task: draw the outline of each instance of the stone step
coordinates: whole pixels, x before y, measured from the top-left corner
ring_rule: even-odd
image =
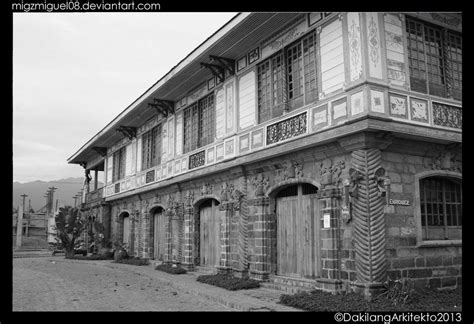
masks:
[[[216,274],[218,273],[218,269],[217,268],[205,267],[200,266],[196,266],[193,272],[198,275],[207,275]]]
[[[280,276],[271,276],[268,281],[277,284],[281,284],[296,287],[301,287],[306,288],[313,289],[317,287],[317,282],[313,279],[300,278],[296,278]]]
[[[299,287],[288,285],[283,284],[268,282],[264,282],[260,284],[262,285],[261,286],[265,288],[276,290],[285,292],[289,294],[295,294],[299,292],[309,292],[315,289],[311,288],[303,287]]]
[[[314,279],[298,278],[289,277],[281,276],[270,276],[269,280],[262,283],[262,286],[268,288],[287,292],[293,294],[302,291],[309,292],[313,290],[318,288],[318,284]]]

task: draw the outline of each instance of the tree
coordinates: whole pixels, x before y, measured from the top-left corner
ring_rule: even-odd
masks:
[[[57,247],[64,249],[66,258],[74,256],[74,249],[76,244],[76,240],[80,237],[87,224],[86,220],[80,217],[79,210],[70,206],[60,207],[59,213],[55,217],[56,240],[60,246]]]

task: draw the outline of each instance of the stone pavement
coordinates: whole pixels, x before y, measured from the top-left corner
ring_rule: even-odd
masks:
[[[29,310],[19,305],[39,303],[34,310],[44,310],[41,306],[44,300],[54,300],[57,305],[43,305],[50,310],[105,310],[109,311],[124,310],[155,310],[188,311],[204,310],[217,311],[301,311],[277,303],[283,292],[262,287],[257,289],[232,291],[195,281],[196,277],[202,273],[191,272],[179,275],[174,275],[153,269],[155,265],[138,266],[114,263],[110,260],[96,261],[70,260],[65,259],[63,255],[56,256],[14,259],[14,310]],[[32,292],[36,289],[47,294],[35,296]],[[15,281],[22,283],[15,287]],[[68,295],[62,299],[62,294]]]
[[[160,271],[154,269],[154,265],[142,266],[134,266],[109,262],[103,266],[114,268],[133,267],[129,270],[131,271],[169,282],[170,285],[177,289],[187,291],[193,294],[210,300],[239,311],[280,311],[287,312],[302,311],[302,310],[282,305],[277,303],[280,297],[284,292],[266,288],[262,288],[245,290],[229,291],[219,287],[198,282],[196,278],[203,273],[193,272],[189,272],[185,274],[175,275]]]

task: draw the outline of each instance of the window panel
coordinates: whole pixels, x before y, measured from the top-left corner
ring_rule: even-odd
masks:
[[[459,233],[452,228],[462,226],[462,188],[459,181],[444,177],[431,177],[420,180],[420,199],[421,223],[423,227],[424,239],[430,240],[435,239],[454,239],[450,236],[458,237]]]
[[[125,174],[125,162],[126,154],[125,147],[123,147],[117,151],[113,154],[113,162],[112,181],[114,182],[123,178]]]
[[[410,78],[412,90],[444,97],[452,97],[461,101],[462,93],[462,38],[460,34],[446,30],[440,27],[410,19],[407,19],[406,25]]]
[[[301,106],[315,101],[318,97],[318,91],[316,63],[316,33],[314,30],[308,34],[274,55],[257,66],[257,83],[258,91],[257,95],[258,103],[258,122],[261,123],[278,116],[282,115],[285,104],[290,111]]]
[[[185,153],[206,145],[212,143],[214,140],[215,116],[214,98],[213,94],[211,94],[184,110],[183,119],[183,131],[184,151]]]

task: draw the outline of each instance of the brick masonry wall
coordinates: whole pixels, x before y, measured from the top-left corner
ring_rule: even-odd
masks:
[[[385,210],[387,246],[386,253],[388,264],[387,276],[392,280],[407,279],[413,282],[417,288],[429,287],[435,288],[456,286],[462,284],[462,247],[445,245],[435,246],[419,246],[422,240],[417,235],[417,229],[416,208],[421,208],[416,203],[415,188],[416,175],[428,171],[444,170],[437,165],[438,157],[443,155],[446,149],[438,146],[424,147],[416,145],[411,149],[425,154],[422,156],[411,153],[392,152],[388,151],[382,153],[383,165],[391,182],[391,198],[409,200],[410,206],[388,205]],[[449,164],[450,169],[445,168],[445,171],[458,172],[460,171],[455,164]],[[451,155],[459,157],[459,151]]]

